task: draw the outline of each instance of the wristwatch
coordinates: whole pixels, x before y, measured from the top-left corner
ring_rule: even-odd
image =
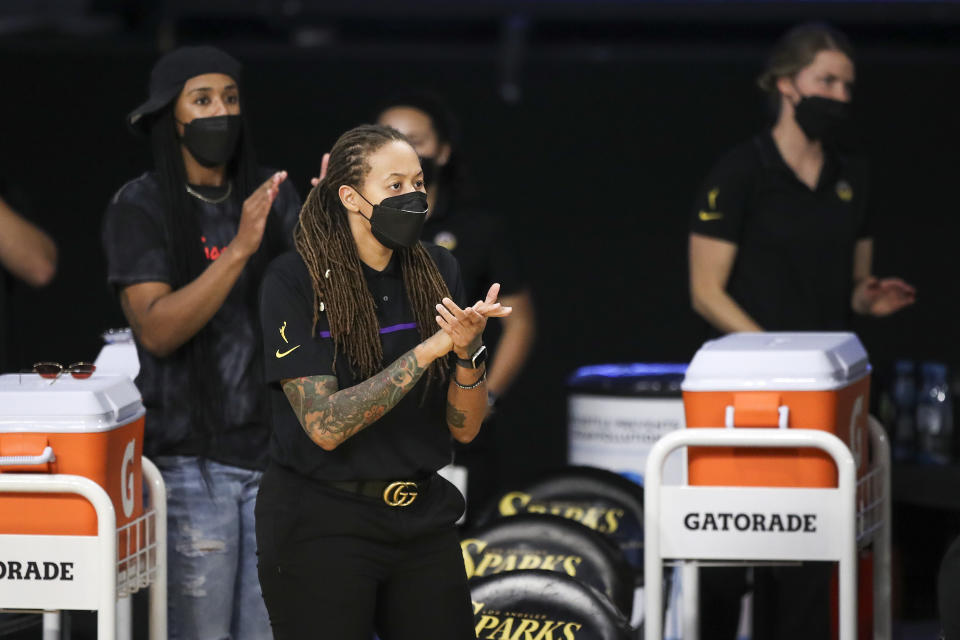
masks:
[[[457,358],[457,364],[463,368],[478,369],[483,364],[484,364],[487,358],[487,351],[485,346],[481,344],[468,359]]]

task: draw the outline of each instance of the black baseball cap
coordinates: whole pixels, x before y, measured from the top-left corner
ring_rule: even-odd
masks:
[[[137,132],[146,132],[150,116],[161,110],[178,96],[186,81],[196,76],[211,73],[221,73],[238,80],[242,66],[237,60],[225,52],[213,46],[192,46],[178,48],[160,58],[155,64],[151,72],[149,86],[149,97],[145,102],[128,114],[127,124]]]

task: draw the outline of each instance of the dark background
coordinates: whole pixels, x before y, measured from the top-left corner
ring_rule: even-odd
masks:
[[[880,373],[899,357],[960,363],[954,326],[957,308],[955,237],[960,229],[957,183],[960,6],[949,3],[489,2],[484,3],[378,2],[76,2],[58,12],[13,2],[0,24],[0,173],[27,196],[29,216],[54,235],[60,249],[60,268],[53,285],[37,291],[15,284],[11,300],[11,370],[47,359],[66,363],[96,357],[103,329],[126,324],[107,284],[99,233],[103,209],[115,190],[150,166],[148,146],[125,131],[123,116],[145,98],[148,70],[162,51],[178,43],[214,42],[245,62],[243,92],[262,163],[287,170],[303,196],[322,154],[345,129],[372,118],[371,110],[383,97],[402,89],[429,87],[443,92],[462,123],[463,145],[479,203],[502,216],[524,257],[537,306],[539,335],[533,357],[499,413],[509,483],[525,480],[565,461],[565,379],[578,365],[633,361],[688,361],[706,334],[689,307],[686,263],[687,217],[697,186],[718,155],[765,126],[768,105],[753,83],[773,42],[790,24],[825,18],[846,31],[857,45],[856,121],[873,167],[873,211],[876,217],[875,273],[902,276],[919,289],[916,306],[885,320],[859,320],[855,326]],[[923,509],[902,537],[935,527],[925,575],[956,526],[955,515]],[[928,615],[933,604],[928,600],[907,615]]]

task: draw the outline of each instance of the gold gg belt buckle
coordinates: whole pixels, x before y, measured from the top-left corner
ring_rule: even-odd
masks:
[[[388,485],[383,493],[383,500],[388,506],[395,507],[404,507],[410,505],[418,496],[416,483],[407,481],[395,481]]]

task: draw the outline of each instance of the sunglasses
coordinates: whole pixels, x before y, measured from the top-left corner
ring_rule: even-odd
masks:
[[[41,378],[54,380],[67,373],[76,379],[88,379],[94,372],[97,368],[93,363],[83,362],[77,362],[65,367],[62,364],[53,362],[40,362],[34,364],[31,372],[38,374]]]

